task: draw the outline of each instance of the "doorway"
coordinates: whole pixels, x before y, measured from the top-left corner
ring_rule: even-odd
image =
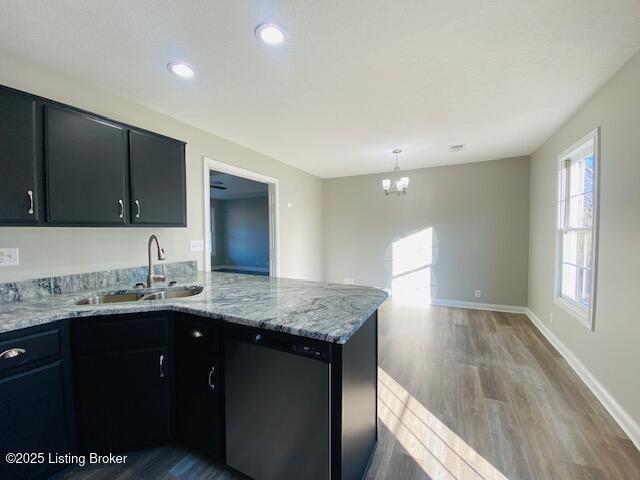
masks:
[[[277,226],[277,203],[278,183],[276,179],[215,161],[204,157],[204,188],[205,260],[206,271],[240,273],[264,276],[276,276],[278,271]]]

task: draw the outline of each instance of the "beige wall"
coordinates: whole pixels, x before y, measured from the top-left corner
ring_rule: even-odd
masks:
[[[20,266],[0,269],[0,282],[36,277],[40,275],[79,272],[146,263],[146,239],[152,233],[158,233],[170,261],[197,260],[200,268],[204,269],[204,253],[189,253],[189,240],[203,239],[203,155],[213,159],[279,179],[281,276],[314,279],[320,279],[322,274],[321,221],[321,180],[264,155],[178,121],[169,117],[66,76],[60,72],[44,68],[0,52],[0,84],[26,91],[98,113],[115,119],[186,141],[188,228],[131,228],[24,228],[0,227],[0,246],[20,247]]]
[[[356,283],[388,288],[395,284],[397,291],[427,282],[430,290],[417,295],[439,299],[525,306],[527,298],[528,222],[528,156],[511,159],[408,171],[410,178],[409,193],[403,197],[384,197],[380,181],[389,175],[368,175],[325,180],[323,200],[324,268],[325,281],[340,282],[346,277],[354,278]],[[473,292],[482,289],[482,297],[476,298]],[[415,251],[422,247],[429,251]]]
[[[640,421],[640,383],[638,371],[640,364],[640,314],[636,302],[640,291],[640,54],[639,52],[554,135],[532,155],[530,179],[530,238],[529,307],[605,388],[638,425]],[[598,281],[595,332],[590,331],[554,303],[554,275],[557,155],[597,126],[601,126],[601,171]],[[550,322],[551,312],[555,319]]]
[[[636,371],[640,361],[640,324],[638,311],[632,303],[640,290],[640,224],[638,217],[640,197],[640,54],[636,54],[607,84],[531,157],[523,158],[411,171],[410,193],[404,198],[384,197],[380,185],[383,174],[321,180],[261,154],[64,75],[0,52],[0,83],[47,97],[187,141],[188,229],[109,228],[0,228],[0,246],[19,246],[21,266],[0,269],[0,282],[53,274],[70,273],[145,263],[147,236],[158,232],[171,261],[194,259],[203,267],[204,253],[189,253],[188,240],[203,239],[202,155],[280,179],[281,275],[319,280],[324,272],[325,280],[340,282],[348,276],[358,283],[390,288],[394,277],[405,278],[410,272],[429,270],[429,295],[438,299],[517,305],[528,305],[610,393],[636,423],[640,423],[640,385]],[[591,332],[553,303],[556,155],[596,126],[601,126],[602,163],[598,301],[595,332]],[[421,250],[400,258],[402,274],[394,275],[393,247],[415,233]],[[473,290],[482,288],[482,298],[476,298]],[[420,232],[431,234],[429,242]],[[409,251],[416,247],[408,240]]]

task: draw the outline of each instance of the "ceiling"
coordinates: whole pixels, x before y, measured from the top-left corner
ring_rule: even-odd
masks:
[[[5,0],[0,3],[0,49],[61,70],[171,116],[261,152],[323,178],[386,171],[393,169],[392,148],[402,147],[401,167],[411,168],[494,159],[532,153],[547,138],[640,47],[640,0],[460,0],[447,2],[431,0],[324,0],[320,1],[178,0],[61,0]],[[262,44],[252,35],[255,27],[266,20],[281,24],[288,32],[287,42],[279,48]],[[167,72],[166,63],[180,59],[193,65],[197,72],[194,80],[180,80]],[[467,146],[463,152],[449,153],[448,146],[463,143]]]
[[[243,198],[264,197],[268,196],[268,184],[255,181],[227,174],[212,171],[210,174],[210,186],[217,182],[222,182],[227,188],[226,190],[216,189],[210,189],[211,197],[217,199],[234,199]]]

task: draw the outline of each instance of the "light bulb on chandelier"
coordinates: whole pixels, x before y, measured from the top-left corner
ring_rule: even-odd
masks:
[[[386,179],[382,180],[382,185],[385,195],[393,195],[395,196],[406,195],[409,183],[409,177],[405,176],[400,177],[400,170],[398,160],[398,155],[403,151],[400,149],[394,149],[392,153],[395,155],[395,159],[396,161],[392,179]]]

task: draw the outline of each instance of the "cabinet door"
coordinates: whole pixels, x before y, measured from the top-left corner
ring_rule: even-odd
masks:
[[[46,154],[49,222],[54,224],[117,225],[127,223],[127,201],[126,190],[127,168],[126,131],[123,127],[84,113],[53,106],[46,106]]]
[[[148,133],[131,130],[129,135],[131,180],[131,217],[133,223],[138,224],[177,226],[186,226],[186,198],[184,144],[175,140]]]
[[[81,357],[76,360],[76,401],[78,408],[78,419],[83,451],[112,452],[120,452],[150,446],[168,441],[171,435],[170,386],[169,379],[168,350],[163,348],[94,355]]]
[[[63,387],[63,371],[61,362],[57,362],[0,380],[0,478],[13,480],[47,478],[57,471],[64,469],[66,465],[49,464],[48,454],[63,454],[71,452],[67,437],[65,399]],[[4,460],[7,453],[26,453],[29,452],[41,452],[45,455],[43,463],[16,464],[8,464]]]
[[[215,334],[189,322],[185,317],[183,325],[176,325],[176,370],[178,437],[181,442],[204,453],[211,458],[220,458],[222,454],[223,437],[222,422],[222,393],[223,381],[220,361],[212,342],[218,342],[217,338],[211,339],[207,337]],[[199,332],[200,336],[195,336],[193,332]]]
[[[0,90],[0,223],[27,224],[41,221],[42,179],[42,121],[41,112],[36,100],[22,94]]]

